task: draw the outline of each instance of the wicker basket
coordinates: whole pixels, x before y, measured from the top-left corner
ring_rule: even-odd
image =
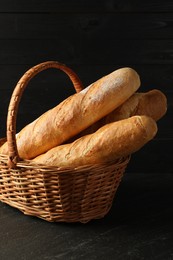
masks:
[[[23,91],[28,83],[35,75],[44,70],[50,68],[56,68],[65,72],[71,80],[77,93],[82,89],[82,85],[78,77],[71,69],[64,65],[53,61],[49,61],[37,65],[26,72],[17,84],[14,90],[10,101],[7,119],[7,130],[8,156],[0,154],[0,200],[18,209],[27,215],[35,216],[43,219],[47,221],[80,222],[84,223],[94,219],[103,218],[111,208],[115,193],[121,180],[126,167],[130,158],[122,158],[118,161],[109,163],[89,166],[83,166],[75,168],[61,168],[35,164],[30,160],[24,160],[19,158],[17,149],[15,136],[16,132],[16,118],[18,107]],[[6,141],[6,137],[0,140],[0,144]]]

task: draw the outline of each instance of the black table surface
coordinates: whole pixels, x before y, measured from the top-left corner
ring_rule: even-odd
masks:
[[[13,260],[31,259],[35,260],[40,259],[51,259],[49,260],[60,259],[64,260],[73,259],[83,259],[87,260],[98,259],[114,259],[118,260],[133,259],[131,260],[154,259],[169,260],[173,259],[173,205],[172,201],[173,195],[173,174],[169,173],[162,174],[144,173],[130,173],[126,172],[117,192],[110,211],[104,218],[97,220],[93,220],[85,224],[79,223],[50,223],[35,217],[27,216],[15,209],[1,202],[0,207],[0,259]]]

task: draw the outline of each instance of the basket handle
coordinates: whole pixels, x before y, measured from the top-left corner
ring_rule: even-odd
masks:
[[[12,94],[8,109],[7,120],[7,132],[8,154],[8,164],[9,168],[16,168],[17,160],[18,162],[19,158],[16,141],[16,119],[18,108],[19,103],[21,99],[23,92],[25,88],[31,79],[40,72],[49,68],[54,68],[59,69],[66,73],[69,77],[72,82],[76,92],[80,92],[83,88],[82,84],[80,80],[73,70],[72,70],[68,67],[67,66],[56,61],[48,61],[39,64],[31,68],[21,77],[16,86]]]

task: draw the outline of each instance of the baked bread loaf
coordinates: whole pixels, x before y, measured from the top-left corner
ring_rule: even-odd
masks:
[[[78,139],[72,143],[66,144],[61,145],[51,149],[46,153],[39,156],[34,159],[33,158],[33,162],[40,164],[44,164],[53,166],[66,167],[75,167],[85,165],[96,164],[114,160],[132,154],[138,150],[154,137],[157,132],[157,127],[156,123],[152,118],[145,116],[133,116],[133,117],[108,124],[102,127],[94,133],[89,135],[84,136]]]
[[[136,71],[130,68],[124,68],[117,70],[95,82],[80,92],[71,96],[52,109],[48,111],[22,129],[16,136],[17,146],[19,157],[25,159],[30,159],[35,157],[38,155],[43,153],[56,146],[61,144],[73,136],[77,134],[112,111],[130,97],[140,86],[140,79]],[[8,147],[6,142],[0,149],[0,153],[4,154],[8,154]]]
[[[120,106],[104,117],[97,122],[90,126],[86,129],[84,130],[76,136],[67,141],[71,142],[80,137],[87,134],[93,133],[99,129],[101,127],[106,124],[120,120],[128,118],[135,115],[145,115],[151,117],[156,121],[157,121],[163,117],[167,110],[167,101],[166,97],[160,90],[154,89],[145,93],[135,93],[127,100]]]
[[[167,110],[167,101],[166,97],[160,90],[154,89],[145,93],[136,93],[133,95],[118,108],[109,114],[106,118],[106,123],[107,123],[120,120],[120,119],[124,119],[135,115],[145,115],[151,117],[156,121],[157,121],[163,117]]]

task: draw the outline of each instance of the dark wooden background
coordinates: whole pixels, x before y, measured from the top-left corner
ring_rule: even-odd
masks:
[[[159,123],[159,131],[155,139],[133,156],[128,168],[128,172],[159,173],[172,173],[173,121],[173,39],[173,2],[169,0],[162,1],[112,0],[81,0],[77,1],[65,0],[61,1],[55,0],[32,0],[28,1],[18,0],[1,0],[0,7],[0,95],[1,99],[0,106],[0,136],[4,137],[6,133],[6,117],[9,100],[16,83],[26,70],[38,63],[49,60],[56,60],[64,63],[72,68],[79,76],[86,86],[103,76],[121,67],[129,66],[135,69],[140,75],[142,84],[139,91],[146,91],[156,88],[164,92],[168,100],[168,111],[166,115]],[[24,93],[18,112],[17,129],[19,130],[26,124],[30,122],[42,113],[55,105],[74,92],[71,82],[63,73],[53,70],[43,72],[33,79]]]
[[[129,66],[137,70],[141,78],[141,92],[156,88],[164,92],[168,100],[168,111],[166,115],[159,123],[159,131],[155,139],[138,152],[133,155],[117,193],[116,198],[108,215],[104,219],[92,221],[86,224],[49,223],[33,217],[26,216],[17,210],[0,202],[0,259],[15,260],[45,259],[80,260],[96,259],[125,260],[173,260],[173,210],[172,206],[173,190],[173,169],[172,165],[173,127],[173,0],[147,0],[143,1],[131,0],[21,0],[0,0],[0,137],[6,136],[6,118],[9,101],[15,85],[26,70],[41,62],[49,60],[56,60],[64,63],[74,69],[86,86],[103,76],[121,67]],[[74,92],[71,82],[64,73],[52,69],[41,73],[31,81],[23,96],[19,108],[17,126],[17,131],[48,109],[52,107]]]

